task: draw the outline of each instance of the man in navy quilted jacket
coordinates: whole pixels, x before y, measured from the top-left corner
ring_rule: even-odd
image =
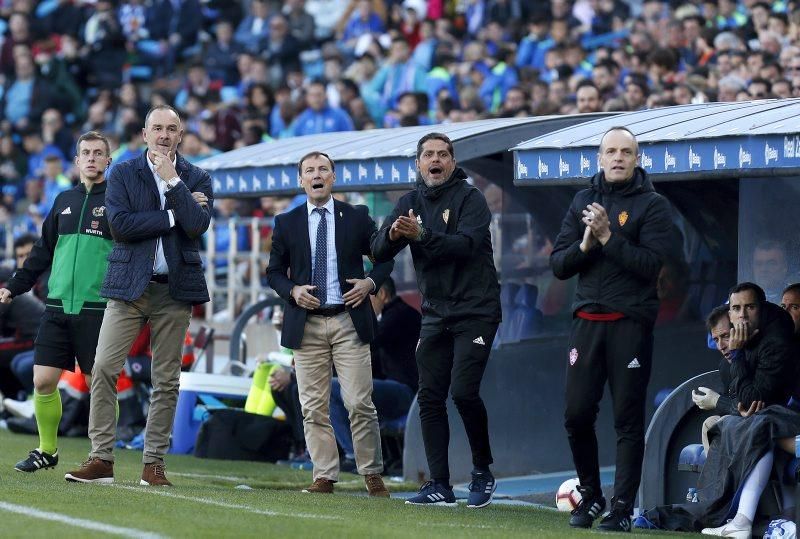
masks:
[[[112,450],[115,442],[116,412],[116,381],[132,343],[147,320],[152,324],[152,379],[154,388],[146,428],[141,485],[168,485],[163,458],[167,451],[177,402],[183,340],[190,321],[192,305],[208,302],[209,297],[199,253],[200,239],[209,226],[213,198],[211,178],[208,173],[192,165],[175,152],[183,133],[179,114],[170,106],[156,106],[147,114],[143,135],[148,150],[138,158],[117,165],[111,172],[106,193],[106,205],[114,246],[108,257],[108,268],[100,294],[109,299],[100,333],[92,379],[89,431],[92,446],[89,458],[80,468],[65,475],[67,481],[110,483],[114,481]]]

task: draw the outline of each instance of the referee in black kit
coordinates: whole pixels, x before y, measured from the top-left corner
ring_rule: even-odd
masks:
[[[577,274],[579,278],[573,308],[574,315],[567,357],[565,424],[583,499],[570,518],[570,526],[588,528],[607,506],[601,488],[595,422],[607,378],[611,391],[617,442],[615,484],[610,511],[597,527],[605,531],[630,531],[633,505],[640,480],[644,448],[644,429],[646,391],[651,369],[653,342],[652,330],[659,306],[656,291],[656,281],[670,242],[672,227],[670,205],[664,197],[656,193],[644,170],[638,166],[638,144],[632,132],[624,127],[613,127],[602,136],[599,151],[600,172],[591,179],[591,185],[576,195],[565,217],[550,258],[551,268],[558,279],[567,279]]]

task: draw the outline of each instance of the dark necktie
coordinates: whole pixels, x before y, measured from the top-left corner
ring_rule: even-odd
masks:
[[[312,284],[316,287],[313,291],[313,295],[319,299],[322,306],[326,303],[327,295],[327,229],[326,218],[327,208],[315,208],[314,211],[319,213],[320,217],[320,221],[317,228],[316,241],[316,247],[312,280]]]

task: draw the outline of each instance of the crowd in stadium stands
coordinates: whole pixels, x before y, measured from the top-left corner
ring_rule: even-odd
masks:
[[[404,0],[0,0],[0,185],[0,223],[12,223],[15,235],[38,229],[56,194],[75,182],[74,143],[81,131],[100,130],[113,141],[115,164],[138,155],[144,147],[140,133],[144,114],[151,105],[167,102],[182,111],[186,133],[179,151],[192,162],[232,149],[274,139],[327,132],[457,122],[482,118],[629,110],[690,103],[800,96],[800,12],[793,1],[727,0]],[[285,207],[285,201],[235,202],[219,210],[228,215],[270,216]]]

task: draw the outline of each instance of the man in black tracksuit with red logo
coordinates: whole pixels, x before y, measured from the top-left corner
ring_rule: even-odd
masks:
[[[630,531],[632,507],[640,480],[644,446],[644,424],[646,389],[650,377],[653,343],[652,330],[659,304],[656,292],[656,280],[670,244],[672,224],[670,206],[666,199],[656,193],[644,170],[638,167],[638,144],[633,134],[623,126],[608,130],[601,140],[599,154],[601,171],[592,178],[590,187],[576,195],[564,219],[549,260],[556,278],[567,279],[577,274],[579,278],[573,308],[574,315],[567,358],[565,425],[579,478],[582,501],[570,517],[570,526],[588,528],[607,506],[601,490],[597,442],[594,427],[606,379],[610,384],[617,437],[616,470],[611,512],[600,522],[599,529],[607,531]]]
[[[490,504],[496,485],[488,466],[492,463],[486,408],[479,394],[481,381],[501,316],[498,279],[494,263],[489,225],[492,217],[483,194],[465,181],[466,175],[456,164],[451,140],[442,133],[431,133],[421,138],[417,146],[418,187],[402,197],[392,213],[372,238],[371,247],[377,261],[389,261],[406,246],[410,246],[420,290],[423,296],[422,323],[416,357],[419,374],[418,399],[424,444],[432,481],[423,484],[418,495],[405,502],[410,504],[456,506],[450,480],[448,460],[449,428],[446,407],[448,388],[463,421],[472,452],[473,469],[467,506],[475,509]]]

